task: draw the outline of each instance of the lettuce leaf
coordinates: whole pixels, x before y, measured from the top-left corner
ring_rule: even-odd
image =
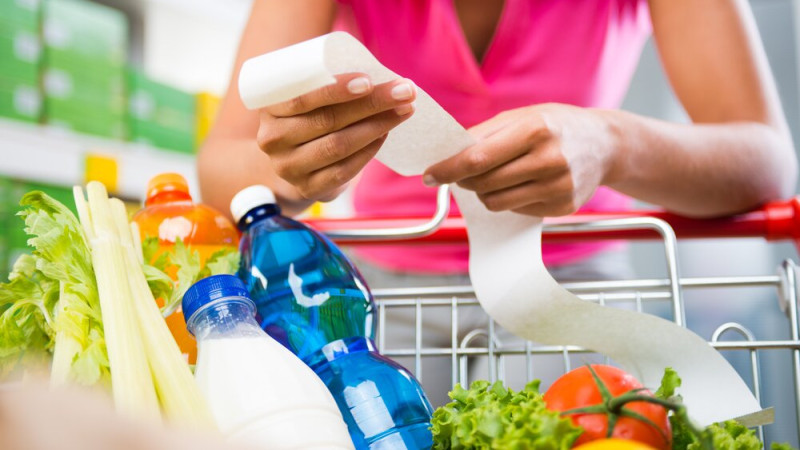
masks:
[[[516,392],[506,388],[499,381],[491,385],[486,381],[474,381],[468,391],[457,385],[449,395],[453,402],[437,409],[433,415],[431,429],[433,433],[434,443],[433,449],[493,449],[497,448],[556,449],[569,449],[583,431],[567,418],[561,418],[558,412],[547,410],[539,390],[539,382],[535,381],[528,384],[522,391]]]
[[[78,219],[67,207],[40,191],[25,194],[19,203],[23,208],[18,214],[25,221],[25,231],[30,237],[28,244],[33,250],[32,255],[23,255],[18,260],[8,282],[0,286],[0,376],[7,375],[16,368],[25,368],[33,359],[40,360],[49,353],[53,354],[51,381],[58,384],[69,381],[85,385],[110,382],[100,308],[90,251]]]
[[[201,278],[209,276],[224,274],[232,275],[236,273],[238,270],[240,262],[240,255],[237,251],[230,249],[223,249],[213,253],[206,263],[204,270],[200,274]]]
[[[58,300],[58,283],[42,274],[36,267],[36,260],[32,255],[23,254],[17,260],[9,277],[9,283],[0,284],[0,379],[8,379],[16,369],[47,364],[52,347],[52,341],[54,334],[52,326],[52,314],[55,304]]]
[[[158,239],[154,237],[147,237],[142,244],[143,257],[145,262],[144,270],[146,278],[155,298],[165,299],[162,314],[166,317],[178,308],[185,293],[191,285],[201,279],[212,275],[225,274],[233,274],[238,270],[240,255],[234,248],[224,248],[217,251],[210,256],[203,266],[199,252],[193,251],[179,239],[175,242],[170,251],[161,252],[158,257],[159,245]],[[168,273],[175,273],[176,280],[169,276]]]
[[[110,383],[110,372],[105,348],[102,316],[90,249],[79,221],[67,207],[40,191],[32,191],[23,196],[20,202],[23,209],[19,214],[25,221],[27,234],[31,236],[27,243],[32,247],[37,267],[46,277],[59,282],[59,297],[53,313],[54,357],[51,380],[55,385],[69,381],[84,385],[93,385],[101,382],[106,384]]]
[[[747,428],[734,420],[729,420],[724,422],[712,424],[704,429],[698,431],[690,421],[686,409],[670,415],[673,439],[672,450],[700,450],[711,448],[718,450],[762,450],[763,445],[756,435],[755,430]],[[677,373],[671,368],[667,368],[662,379],[661,385],[654,395],[659,398],[681,404],[681,397],[675,393],[681,384],[681,380]],[[787,444],[780,444],[772,443],[772,449],[790,450],[792,448]]]
[[[744,426],[733,420],[729,420],[724,422],[712,424],[703,431],[709,433],[712,439],[714,449],[719,450],[759,450],[763,448],[762,444],[755,434],[755,431]],[[693,442],[687,446],[687,450],[702,450],[700,443]]]
[[[792,446],[787,443],[777,443],[773,442],[771,445],[771,450],[794,450]]]

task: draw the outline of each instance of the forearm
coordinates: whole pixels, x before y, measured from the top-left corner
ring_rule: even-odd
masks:
[[[269,186],[275,193],[284,213],[288,215],[299,214],[314,202],[302,198],[294,187],[276,175],[270,165],[269,157],[258,148],[256,140],[231,137],[216,137],[212,135],[205,143],[198,157],[198,174],[204,203],[229,214],[229,201],[240,190],[255,183]]]
[[[260,0],[253,3],[250,17],[243,33],[230,84],[214,126],[203,146],[198,157],[198,172],[203,201],[228,214],[230,199],[242,188],[255,184],[263,184],[272,188],[285,213],[291,215],[300,213],[312,203],[300,195],[296,189],[277,176],[271,166],[269,157],[259,149],[257,142],[259,127],[259,112],[246,110],[240,99],[237,81],[241,65],[249,58],[329,32],[334,18],[335,4],[334,0]]]
[[[704,124],[676,124],[626,113],[624,111],[596,111],[606,119],[611,133],[615,136],[612,163],[603,184],[636,198],[662,206],[677,213],[689,216],[706,217],[725,215],[751,209],[769,200],[789,196],[794,192],[797,173],[797,164],[791,140],[787,132],[756,122],[739,122]]]

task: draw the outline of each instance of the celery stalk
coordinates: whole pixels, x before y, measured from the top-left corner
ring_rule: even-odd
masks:
[[[66,306],[67,302],[60,301],[56,308],[54,320],[57,325],[54,328],[58,329],[54,341],[53,359],[50,374],[50,386],[57,387],[66,384],[69,380],[69,376],[72,366],[73,361],[78,354],[83,350],[83,345],[65,330],[63,326],[58,326],[64,319],[67,313]],[[63,281],[59,283],[59,298],[64,299],[67,294],[65,291],[65,284]],[[85,319],[80,322],[86,322]]]
[[[147,419],[156,419],[160,417],[157,396],[135,315],[132,293],[126,272],[125,255],[117,228],[113,218],[107,192],[101,183],[91,182],[87,184],[88,208],[81,188],[75,188],[75,199],[81,223],[84,228],[91,247],[92,261],[96,276],[112,382],[112,392],[116,408],[125,414]]]
[[[125,254],[125,265],[129,283],[133,294],[133,304],[147,358],[161,405],[168,420],[175,424],[195,428],[206,428],[213,427],[213,420],[207,405],[179,348],[163,318],[148,285],[142,268],[141,249],[138,230],[134,224],[129,224],[124,204],[119,199],[110,199],[112,212]]]

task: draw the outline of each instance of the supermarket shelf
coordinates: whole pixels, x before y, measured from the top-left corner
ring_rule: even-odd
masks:
[[[117,188],[113,193],[118,196],[130,200],[139,200],[143,198],[148,180],[156,174],[167,171],[180,173],[187,178],[191,191],[199,195],[194,157],[154,148],[141,144],[118,141],[80,134],[49,126],[32,124],[0,118],[0,176],[4,176],[57,185],[68,186],[86,183],[85,169],[87,157],[97,155],[115,161],[117,166]]]

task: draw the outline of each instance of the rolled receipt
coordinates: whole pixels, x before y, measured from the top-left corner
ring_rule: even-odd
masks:
[[[605,354],[651,389],[659,386],[665,367],[673,367],[684,380],[680,391],[691,415],[700,425],[752,414],[762,408],[736,372],[717,351],[698,335],[669,321],[650,315],[606,307],[581,300],[560,286],[548,273],[541,259],[542,218],[507,212],[489,212],[474,193],[454,186],[453,193],[467,224],[470,250],[469,271],[478,301],[490,316],[505,329],[525,339],[548,345],[575,345]],[[400,77],[380,64],[363,45],[346,32],[335,32],[248,60],[241,67],[239,90],[244,104],[251,109],[268,106],[334,83],[336,74],[358,72],[366,73],[375,85]],[[423,90],[418,88],[415,113],[389,133],[376,158],[403,176],[419,175],[429,166],[457,153],[476,141]]]

